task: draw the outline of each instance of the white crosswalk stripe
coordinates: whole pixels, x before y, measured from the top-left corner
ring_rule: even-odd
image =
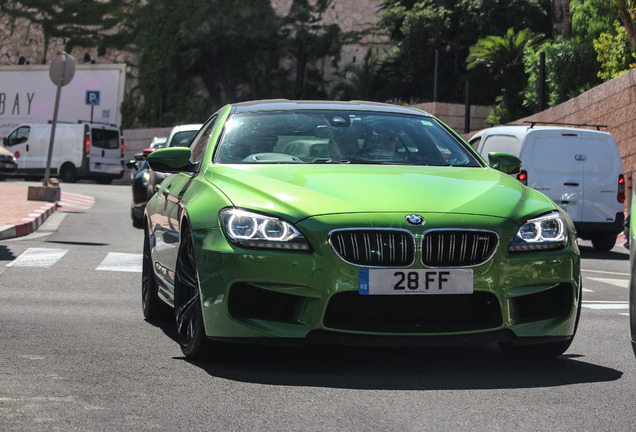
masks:
[[[582,307],[589,309],[600,310],[625,310],[629,308],[628,302],[598,301],[583,301]]]
[[[68,252],[68,250],[62,249],[36,248],[29,248],[14,260],[6,265],[8,267],[42,267],[47,268],[52,266]]]
[[[6,267],[34,267],[49,268],[56,264],[68,251],[67,249],[37,248],[29,248],[12,261],[6,264]],[[126,272],[142,272],[142,254],[135,254],[110,252],[98,266],[95,270],[105,271]]]
[[[142,254],[117,253],[111,252],[106,257],[96,269],[96,270],[109,271],[138,272],[142,271]]]
[[[90,208],[94,205],[95,201],[93,197],[85,195],[72,193],[62,192],[60,201],[58,203],[59,206],[64,209],[75,209],[86,210]]]

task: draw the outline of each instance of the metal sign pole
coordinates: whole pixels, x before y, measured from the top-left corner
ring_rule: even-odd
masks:
[[[60,81],[57,86],[56,96],[52,124],[50,137],[45,175],[43,185],[46,186],[49,184],[50,176],[50,168],[52,157],[53,144],[54,142],[60,97],[61,93],[61,89],[64,83],[64,81],[68,59],[68,56],[66,52],[62,53],[63,57],[63,63]]]

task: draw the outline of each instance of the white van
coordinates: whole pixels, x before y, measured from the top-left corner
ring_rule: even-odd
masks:
[[[50,169],[50,174],[65,182],[74,182],[80,179],[93,179],[100,183],[107,184],[123,176],[124,168],[124,142],[120,129],[113,125],[81,123],[76,124],[58,123],[56,127]],[[21,124],[3,139],[4,146],[15,155],[18,166],[14,175],[37,178],[41,178],[45,175],[52,124]]]
[[[568,212],[574,222],[579,238],[590,240],[596,250],[610,251],[615,244],[617,236],[623,229],[625,192],[622,162],[615,140],[610,133],[594,130],[556,126],[495,126],[479,132],[469,139],[469,143],[487,160],[490,152],[503,152],[512,154],[522,159],[522,171],[515,176],[523,183],[543,193]]]

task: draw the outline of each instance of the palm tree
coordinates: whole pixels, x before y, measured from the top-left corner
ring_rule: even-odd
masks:
[[[478,67],[486,67],[494,77],[496,82],[501,85],[501,94],[497,99],[498,106],[495,110],[496,115],[491,114],[489,121],[496,123],[504,123],[519,118],[522,114],[523,93],[526,82],[526,78],[523,59],[526,52],[537,48],[541,41],[542,35],[533,33],[528,28],[515,33],[513,28],[509,28],[504,36],[488,36],[479,40],[476,44],[470,47],[469,54],[467,58],[467,69],[472,69]]]

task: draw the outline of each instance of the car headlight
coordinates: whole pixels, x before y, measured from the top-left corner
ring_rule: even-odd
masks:
[[[220,218],[223,231],[228,239],[233,243],[242,247],[302,251],[310,250],[309,244],[303,235],[291,224],[281,219],[234,208],[225,208],[220,211]]]
[[[568,236],[566,225],[562,217],[557,211],[541,217],[529,220],[521,226],[516,234],[508,251],[514,252],[544,250],[557,249],[562,247],[567,244]]]

